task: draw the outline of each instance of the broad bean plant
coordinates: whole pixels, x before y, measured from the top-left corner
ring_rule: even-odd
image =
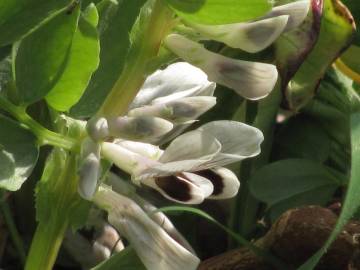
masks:
[[[360,128],[359,99],[360,83],[360,38],[355,25],[360,16],[360,6],[356,0],[190,0],[3,0],[0,4],[0,171],[1,205],[4,239],[0,239],[0,265],[8,269],[45,270],[50,269],[131,269],[142,270],[251,269],[230,264],[231,258],[219,266],[210,257],[226,258],[226,251],[242,247],[271,269],[314,269],[349,220],[357,220],[360,203]],[[340,204],[338,220],[320,246],[299,261],[294,261],[273,249],[265,239],[286,212],[309,205],[328,206],[335,201]]]

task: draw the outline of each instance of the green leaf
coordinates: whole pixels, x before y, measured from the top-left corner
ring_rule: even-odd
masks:
[[[273,151],[276,159],[295,158],[302,158],[309,159],[323,163],[329,158],[330,154],[331,144],[332,142],[329,136],[319,122],[309,117],[298,115],[300,116],[293,117],[283,124],[275,137],[275,150]]]
[[[353,71],[358,74],[359,79],[360,77],[360,46],[357,46],[353,45],[343,54],[341,56],[341,60]]]
[[[265,14],[271,7],[270,1],[266,0],[210,0],[166,0],[170,7],[182,18],[196,23],[207,24],[224,24],[240,22],[254,19]]]
[[[315,268],[320,259],[326,252],[329,247],[336,238],[339,233],[341,233],[343,227],[350,219],[356,212],[360,206],[360,180],[359,182],[360,176],[360,113],[357,112],[351,115],[351,134],[352,156],[352,163],[351,177],[346,196],[345,200],[343,204],[342,211],[340,215],[337,223],[329,238],[323,247],[304,264],[298,270],[311,270]]]
[[[317,162],[306,159],[285,159],[269,164],[263,167],[254,173],[249,181],[252,194],[258,199],[266,203],[269,208],[276,206],[278,208],[280,203],[283,211],[296,206],[314,204],[323,204],[327,202],[340,183],[338,179],[324,166]],[[282,214],[277,211],[277,215]]]
[[[76,105],[70,111],[73,116],[78,117],[90,117],[98,110],[120,75],[123,69],[130,42],[129,33],[139,13],[141,7],[145,2],[145,0],[122,1],[118,4],[114,4],[114,1],[108,0],[103,0],[98,6],[100,16],[98,27],[100,35],[100,63],[99,67],[93,75],[89,84],[84,94]]]
[[[108,259],[91,269],[92,270],[116,270],[120,269],[127,270],[146,270],[145,266],[144,266],[135,252],[131,247],[127,247],[127,248],[120,252],[113,255]]]
[[[50,16],[51,16],[68,5],[71,0],[2,0],[0,4],[0,47],[14,42],[18,40],[30,31],[31,31],[45,19]]]
[[[50,106],[59,111],[68,111],[74,104],[78,102],[85,90],[90,80],[92,73],[98,68],[99,60],[100,46],[96,27],[98,22],[98,14],[95,5],[90,5],[85,11],[85,13],[80,17],[77,29],[74,34],[71,46],[63,72],[57,82],[47,95],[46,100]]]
[[[65,67],[74,33],[77,25],[79,14],[79,7],[76,7],[70,14],[66,9],[58,14],[20,42],[16,55],[15,62],[15,79],[19,94],[24,104],[29,104],[37,101],[44,97],[52,88],[61,76]]]
[[[38,146],[36,145],[37,141],[36,137],[32,133],[25,129],[15,122],[5,117],[0,115],[0,126],[2,131],[0,133],[0,187],[12,191],[18,190],[31,173],[37,161],[39,152]]]

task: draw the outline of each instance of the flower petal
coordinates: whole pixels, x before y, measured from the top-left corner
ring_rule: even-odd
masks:
[[[95,203],[101,207],[106,209],[109,214],[108,217],[109,222],[123,235],[127,238],[148,270],[181,270],[185,269],[192,270],[196,270],[200,261],[196,256],[186,249],[173,239],[156,223],[133,201],[123,196],[112,191],[108,188],[101,187],[95,197]]]
[[[237,121],[229,121],[226,120],[222,121],[216,121],[210,122],[202,126],[198,129],[215,137],[221,143],[221,152],[217,155],[212,160],[201,165],[200,168],[208,168],[222,166],[258,155],[260,152],[260,145],[264,139],[262,132],[258,129]]]
[[[187,173],[178,173],[180,174],[167,176],[152,178],[146,178],[142,180],[142,183],[153,188],[159,192],[165,197],[170,200],[180,203],[187,204],[198,204],[202,203],[205,198],[211,195],[213,191],[213,187],[211,182],[205,178],[201,176],[195,174]]]
[[[148,141],[154,138],[160,137],[165,134],[172,130],[173,124],[166,120],[156,117],[147,116],[131,117],[123,116],[125,117],[108,118],[109,135],[113,136],[136,141]]]
[[[101,145],[101,152],[104,158],[114,163],[117,167],[130,174],[134,174],[136,170],[144,167],[151,166],[158,163],[156,161],[148,158],[130,150],[122,146],[115,143],[103,142]]]
[[[180,35],[176,34],[171,34],[165,38],[164,43],[167,48],[185,60],[197,66],[208,74],[209,79],[232,89],[242,96],[251,100],[255,100],[263,98],[267,96],[275,86],[278,76],[277,68],[273,65],[255,62],[250,62],[232,59],[206,50],[203,46]]]
[[[269,18],[277,16],[285,15],[289,15],[289,19],[286,26],[285,31],[289,31],[299,26],[305,19],[307,15],[310,8],[310,0],[303,0],[299,1],[296,1],[288,4],[282,5],[275,7],[266,15],[262,18]]]
[[[175,227],[170,220],[164,213],[157,211],[157,208],[137,194],[135,187],[128,182],[123,180],[117,175],[111,172],[110,172],[108,177],[107,182],[116,192],[128,197],[135,201],[137,204],[141,206],[144,211],[148,214],[150,218],[164,229],[173,239],[179,243],[188,250],[195,254],[192,248],[188,242]]]
[[[240,185],[240,183],[236,175],[230,170],[226,168],[220,167],[209,169],[195,172],[195,173],[208,179],[211,181],[214,187],[214,190],[209,199],[226,199],[234,197],[238,192]]]
[[[229,46],[229,47],[241,49],[247,52],[254,53],[265,49],[275,41],[285,29],[289,16],[285,15],[274,17],[251,22],[222,25],[208,25],[190,24],[190,26],[199,32],[203,36],[210,39],[222,42]]]
[[[128,115],[134,117],[147,115],[150,116],[159,117],[174,122],[185,122],[191,120],[197,119],[201,115],[213,107],[216,103],[216,98],[209,96],[197,96],[195,97],[187,97],[169,101],[164,97],[162,102],[144,106],[129,111]]]
[[[194,96],[199,95],[202,93],[206,93],[213,92],[215,87],[213,83],[208,81],[206,74],[198,68],[185,62],[179,62],[169,65],[166,69],[157,71],[148,77],[137,95],[130,106],[131,109],[150,104],[152,100],[179,92],[188,91],[183,96]]]
[[[220,152],[221,146],[217,139],[210,135],[204,133],[204,132],[198,130],[196,131],[191,131],[181,135],[172,141],[159,159],[159,163],[147,168],[142,171],[138,171],[137,175],[135,175],[135,179],[141,180],[147,178],[165,176],[171,175],[180,172],[189,171],[193,171],[202,164],[211,160]]]
[[[162,150],[157,146],[147,143],[138,142],[126,140],[116,140],[113,142],[135,153],[153,160],[158,160],[161,155],[163,154],[163,150]]]

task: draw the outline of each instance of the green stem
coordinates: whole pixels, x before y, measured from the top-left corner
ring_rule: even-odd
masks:
[[[68,153],[59,149],[55,149],[49,159],[45,168],[46,176],[41,179],[37,196],[38,204],[38,215],[39,223],[35,232],[25,266],[25,270],[51,270],[54,264],[64,236],[76,209],[75,205],[79,202],[79,197],[77,194],[77,177],[76,155],[72,153]],[[46,197],[43,196],[46,191]]]
[[[0,96],[0,108],[6,111],[10,114],[20,122],[29,128],[37,137],[40,145],[46,145],[46,144],[55,146],[63,148],[67,150],[78,151],[78,145],[77,141],[63,135],[54,132],[47,129],[32,118],[26,113],[26,109],[24,107],[20,107],[13,104],[4,98]]]
[[[12,215],[10,208],[7,202],[6,201],[2,201],[0,205],[1,205],[1,208],[5,222],[9,231],[14,245],[17,251],[20,258],[22,264],[24,265],[26,257],[26,254],[24,246],[20,235],[17,229],[14,221]]]
[[[26,265],[25,270],[51,270],[54,264],[68,225],[68,222],[62,220],[58,220],[53,225],[51,221],[49,224],[43,223],[45,222],[40,222],[36,230],[28,256],[28,259]]]
[[[166,5],[162,0],[155,0],[150,17],[143,19],[148,21],[142,28],[137,40],[133,42],[133,46],[130,50],[128,60],[121,75],[108,96],[107,97],[98,114],[102,116],[117,116],[125,114],[130,104],[144,82],[147,74],[149,62],[157,56],[161,45],[162,40],[172,26],[173,14],[171,10]]]

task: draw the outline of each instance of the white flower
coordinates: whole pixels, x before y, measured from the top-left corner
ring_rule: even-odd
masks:
[[[207,80],[207,75],[199,69],[185,62],[173,63],[163,70],[159,70],[149,76],[133,101],[126,116],[94,118],[88,121],[87,130],[90,137],[95,141],[102,141],[108,138],[118,138],[136,141],[151,142],[160,141],[166,135],[171,133],[171,137],[175,136],[181,132],[184,128],[193,122],[201,115],[213,107],[216,103],[216,98],[213,96],[216,84]]]
[[[200,203],[206,198],[223,199],[233,197],[237,192],[240,184],[234,173],[222,166],[258,155],[260,151],[260,145],[263,140],[263,136],[260,130],[242,123],[231,121],[215,121],[204,125],[196,130],[188,132],[179,136],[163,151],[158,159],[151,159],[141,154],[133,148],[131,150],[124,145],[106,142],[102,143],[102,155],[116,164],[118,167],[131,174],[135,182],[147,185],[159,191],[163,196],[174,201],[191,204]]]
[[[132,200],[111,190],[110,188],[102,185],[94,196],[94,202],[100,207],[105,209],[108,213],[108,220],[120,233],[128,239],[147,269],[152,270],[184,270],[182,269],[192,270],[196,270],[200,261],[192,252],[188,250],[171,237],[160,225],[153,220]]]
[[[310,0],[303,0],[276,7],[263,17],[254,21],[221,25],[207,25],[197,24],[189,22],[185,22],[186,24],[194,29],[205,38],[222,42],[231,47],[240,49],[252,53],[260,51],[266,48],[270,45],[285,31],[291,30],[298,26],[305,18],[308,12],[310,4]]]
[[[255,62],[251,62],[239,60],[235,60],[212,52],[204,48],[204,46],[178,34],[170,34],[164,39],[164,43],[167,48],[176,54],[181,58],[198,67],[204,71],[208,76],[209,80],[226,86],[232,89],[245,98],[252,100],[260,99],[266,97],[274,87],[278,77],[278,73],[276,68],[274,65]]]
[[[207,75],[200,69],[185,62],[179,62],[170,65],[163,70],[158,70],[148,77],[146,80],[130,106],[130,110],[147,105],[157,104],[169,101],[172,101],[187,97],[198,96],[212,96],[214,92],[216,85],[215,83],[208,81]]]

